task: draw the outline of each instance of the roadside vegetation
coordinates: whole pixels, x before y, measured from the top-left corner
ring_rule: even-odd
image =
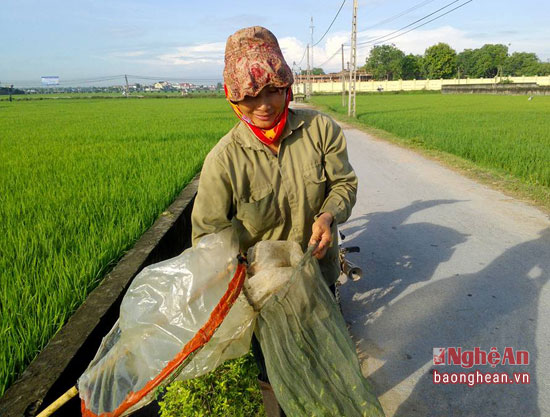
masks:
[[[357,69],[367,72],[374,80],[409,80],[467,78],[489,78],[500,77],[501,81],[508,82],[512,81],[501,77],[518,76],[543,76],[550,75],[550,62],[543,62],[535,53],[527,52],[517,52],[509,53],[509,47],[503,44],[486,44],[476,49],[466,49],[458,53],[448,44],[440,42],[427,48],[423,54],[406,54],[394,45],[383,44],[372,46],[364,65]],[[311,70],[312,75],[320,75],[325,74],[323,68],[316,67]],[[306,75],[308,71],[302,70],[300,75]]]
[[[438,43],[427,48],[423,55],[406,54],[393,45],[377,45],[372,48],[363,68],[367,73],[371,74],[375,80],[391,80],[468,78],[492,78],[496,76],[519,76],[550,75],[550,63],[541,61],[535,53],[519,52],[509,53],[508,46],[501,44],[486,44],[476,49],[466,49],[458,54],[450,45],[444,43]]]
[[[177,381],[171,384],[167,389],[163,399],[159,402],[161,410],[161,417],[180,417],[184,416],[205,417],[261,417],[265,415],[261,394],[258,386],[257,379],[258,372],[253,356],[250,354],[235,360],[225,362],[222,366],[204,376],[187,381]]]
[[[237,122],[225,100],[212,98],[197,100],[168,99],[162,100],[57,100],[1,102],[0,107],[0,191],[0,370],[0,396],[53,336],[117,261],[151,225],[199,170],[208,151]]]
[[[357,95],[357,120],[347,118],[347,108],[341,106],[341,96],[313,96],[312,102],[343,120],[364,128],[376,129],[375,134],[406,145],[437,152],[437,156],[445,155],[454,156],[452,164],[467,171],[482,170],[477,174],[490,177],[489,181],[530,198],[550,209],[550,118],[550,96],[536,96],[529,100],[527,96],[412,94],[382,94]]]

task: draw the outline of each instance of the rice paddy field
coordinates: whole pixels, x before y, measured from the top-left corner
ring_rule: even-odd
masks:
[[[125,98],[121,91],[115,92],[62,92],[56,93],[54,92],[38,94],[36,93],[32,94],[12,95],[12,101],[46,100],[86,99],[95,98],[93,99],[112,98]],[[185,96],[182,96],[181,92],[175,91],[157,91],[153,92],[131,92],[129,98],[133,99],[150,98],[225,98],[224,92],[214,91],[197,91],[191,92]],[[9,101],[9,95],[0,95],[0,101]]]
[[[81,99],[0,101],[0,279],[0,396],[55,333],[105,275],[173,200],[200,168],[207,151],[235,124],[236,118],[223,98],[163,99]],[[404,142],[445,152],[548,190],[550,186],[550,97],[492,96],[421,94],[373,94],[357,96],[357,123],[385,131]],[[179,407],[193,407],[188,401],[205,393],[211,397],[217,383],[223,404],[241,392],[241,388],[225,393],[231,379],[256,378],[249,359],[228,365],[227,380],[217,374],[213,380],[208,377],[173,388],[174,397],[164,404],[163,416],[181,415]],[[314,96],[312,102],[345,120],[346,109],[341,107],[341,96]],[[262,413],[257,391],[251,387],[250,414]]]
[[[471,162],[478,166],[495,171],[505,176],[511,176],[526,184],[535,186],[547,193],[550,188],[550,96],[536,96],[529,100],[527,96],[413,94],[383,94],[357,95],[357,123],[388,132],[407,143],[452,154]],[[347,109],[341,106],[341,96],[313,96],[312,102],[346,119]]]
[[[199,170],[208,151],[237,122],[225,99],[107,100],[51,100],[0,102],[0,252],[0,396],[82,302],[105,274],[148,228]]]

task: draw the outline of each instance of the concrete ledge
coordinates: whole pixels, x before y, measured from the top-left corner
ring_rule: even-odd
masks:
[[[75,384],[77,379],[83,372],[97,351],[102,339],[118,319],[121,300],[126,290],[135,276],[146,266],[178,255],[186,248],[191,246],[191,230],[190,217],[199,181],[198,174],[153,225],[124,256],[96,289],[92,291],[83,304],[33,361],[14,384],[8,389],[0,400],[0,416],[7,417],[33,416],[60,396]],[[55,417],[80,415],[80,400],[76,397],[55,413]],[[154,411],[145,410],[141,416],[158,414]]]

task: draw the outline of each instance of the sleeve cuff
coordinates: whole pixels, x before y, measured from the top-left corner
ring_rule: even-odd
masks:
[[[337,201],[329,197],[324,203],[319,211],[319,215],[318,213],[315,217],[315,221],[322,213],[329,212],[333,217],[333,223],[339,224],[345,222],[345,208]]]

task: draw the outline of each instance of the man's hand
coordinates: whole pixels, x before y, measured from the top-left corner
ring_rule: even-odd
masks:
[[[325,212],[320,215],[314,223],[312,227],[312,235],[309,244],[312,245],[319,241],[319,244],[313,253],[313,255],[319,260],[325,256],[328,249],[332,240],[331,225],[333,221],[333,216],[329,213]]]

